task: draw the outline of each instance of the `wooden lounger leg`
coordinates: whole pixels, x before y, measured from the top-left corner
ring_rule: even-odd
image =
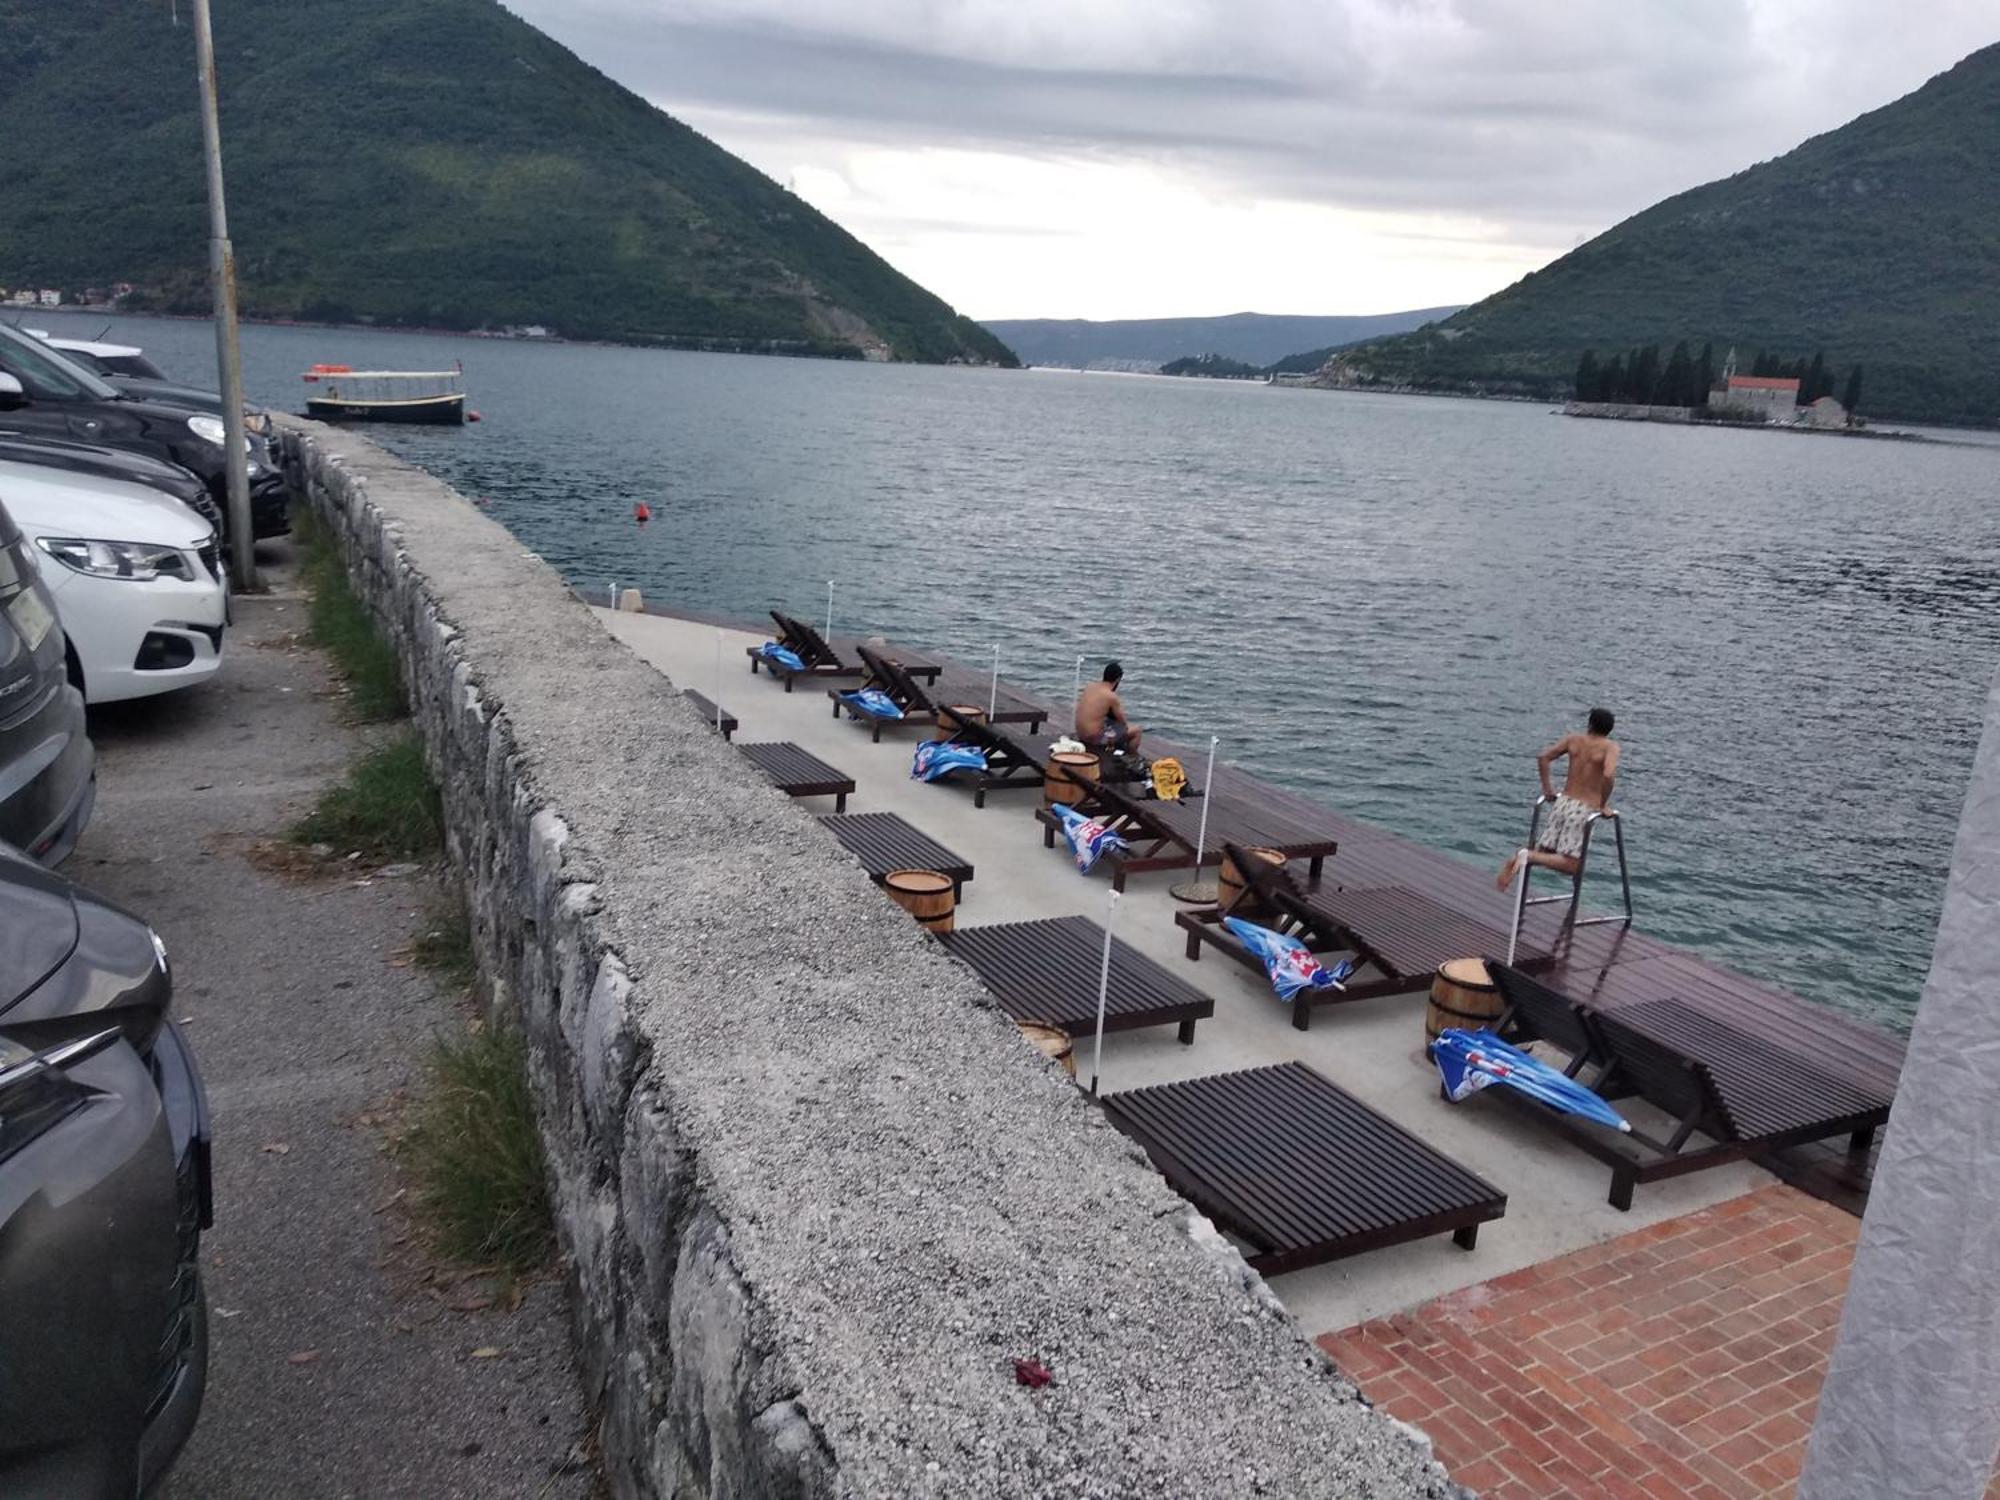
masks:
[[[1322,877],[1324,861],[1324,856],[1313,856],[1309,863],[1309,878],[1312,884],[1318,884]]]
[[[1202,942],[1198,932],[1191,929],[1187,935],[1185,956],[1192,961],[1200,961]]]
[[[879,745],[882,729],[883,721],[876,719],[872,725],[871,741]]]
[[[797,674],[787,672],[784,678],[784,691],[789,694],[793,691],[794,681]]]
[[[1477,1241],[1478,1225],[1467,1225],[1453,1232],[1453,1243],[1463,1250],[1470,1251],[1474,1249]]]
[[[836,794],[836,814],[844,814],[846,807],[847,793],[841,792]]]
[[[1052,825],[1044,824],[1044,848],[1053,849],[1055,831]]]
[[[1611,1206],[1623,1213],[1631,1209],[1636,1181],[1636,1174],[1626,1169],[1618,1168],[1614,1170],[1611,1189],[1608,1200]]]
[[[1875,1137],[1877,1127],[1871,1125],[1855,1132],[1850,1137],[1849,1156],[1860,1157],[1865,1156],[1872,1147]]]
[[[975,789],[975,809],[983,809],[986,801],[987,783],[982,779]]]
[[[1188,1019],[1180,1023],[1178,1029],[1178,1041],[1184,1045],[1192,1045],[1195,1039],[1196,1020]]]
[[[1309,1031],[1311,1022],[1311,1004],[1301,1002],[1301,997],[1295,997],[1292,1003],[1292,1024],[1294,1028],[1303,1032]]]

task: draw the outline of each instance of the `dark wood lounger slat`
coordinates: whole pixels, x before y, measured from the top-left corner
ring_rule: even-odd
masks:
[[[1264,1274],[1278,1274],[1392,1244],[1449,1231],[1463,1248],[1472,1249],[1479,1224],[1504,1215],[1506,1195],[1382,1116],[1305,1064],[1294,1062],[1112,1094],[1103,1101],[1111,1121],[1141,1144],[1172,1186],[1223,1229],[1250,1244],[1250,1264]]]
[[[683,689],[683,695],[696,709],[705,723],[712,728],[718,728],[718,714],[717,707],[713,700],[694,689]],[[725,741],[729,741],[740,726],[737,718],[725,709],[720,713],[719,730]]]
[[[836,797],[836,811],[844,811],[847,796],[856,790],[856,781],[793,742],[760,742],[736,747],[763,772],[779,790],[794,798],[825,795]]]
[[[1202,827],[1202,797],[1192,796],[1175,801],[1145,799],[1131,785],[1100,780],[1087,791],[1078,809],[1110,823],[1131,847],[1106,855],[1115,889],[1123,890],[1129,873],[1151,870],[1178,869],[1194,865]],[[1319,879],[1325,861],[1338,848],[1324,821],[1298,822],[1284,808],[1259,806],[1243,798],[1215,797],[1208,808],[1207,839],[1199,860],[1203,865],[1220,864],[1225,842],[1274,848],[1290,859],[1307,860],[1312,879]],[[1053,848],[1060,826],[1050,809],[1040,808],[1035,815],[1044,826],[1044,845]]]
[[[1012,1018],[1057,1027],[1075,1036],[1094,1033],[1104,929],[1090,918],[1074,916],[960,929],[941,937],[949,949],[970,965]],[[1106,1033],[1169,1024],[1176,1025],[1181,1042],[1192,1043],[1196,1022],[1213,1015],[1214,1001],[1156,962],[1114,936],[1106,1001]]]
[[[1891,1093],[1832,1076],[1781,1043],[1747,1033],[1668,996],[1609,1011],[1595,1010],[1489,959],[1508,1010],[1502,1022],[1524,1038],[1547,1037],[1571,1051],[1576,1072],[1580,1030],[1583,1054],[1600,1065],[1590,1085],[1610,1101],[1638,1097],[1674,1122],[1665,1140],[1637,1127],[1622,1135],[1547,1109],[1506,1089],[1485,1091],[1553,1128],[1612,1168],[1611,1205],[1629,1210],[1635,1187],[1791,1146],[1847,1134],[1850,1156],[1864,1156],[1890,1110]]]
[[[823,815],[821,820],[848,852],[854,855],[879,885],[891,871],[906,869],[933,871],[953,879],[955,896],[962,896],[962,886],[973,878],[973,866],[957,854],[930,837],[893,812],[866,813]]]

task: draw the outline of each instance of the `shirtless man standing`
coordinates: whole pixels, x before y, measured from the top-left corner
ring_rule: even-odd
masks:
[[[1127,720],[1117,688],[1122,678],[1122,665],[1112,660],[1104,668],[1102,681],[1087,685],[1078,697],[1075,710],[1075,731],[1077,738],[1092,750],[1110,752],[1137,751],[1143,731]]]
[[[1518,850],[1502,867],[1495,884],[1505,891],[1526,862],[1574,875],[1583,850],[1585,833],[1590,815],[1607,811],[1620,756],[1620,746],[1610,738],[1615,716],[1605,708],[1594,708],[1589,712],[1587,733],[1567,735],[1537,756],[1542,796],[1554,804],[1540,830],[1535,848]],[[1553,761],[1568,757],[1564,788],[1559,797],[1552,788],[1550,770]]]

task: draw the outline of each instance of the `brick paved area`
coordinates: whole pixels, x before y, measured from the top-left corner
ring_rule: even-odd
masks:
[[[1739,1500],[1792,1494],[1835,1332],[1859,1225],[1851,1214],[1785,1186],[1775,1186],[1447,1296],[1409,1312],[1325,1336],[1320,1345],[1378,1405],[1428,1431],[1454,1478],[1493,1500]]]

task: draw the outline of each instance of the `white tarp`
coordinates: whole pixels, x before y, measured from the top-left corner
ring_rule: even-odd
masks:
[[[1854,1270],[1798,1493],[1799,1500],[1979,1500],[1993,1473],[2000,1442],[2000,686],[1992,694],[1960,824],[1934,954],[1865,1214]]]

